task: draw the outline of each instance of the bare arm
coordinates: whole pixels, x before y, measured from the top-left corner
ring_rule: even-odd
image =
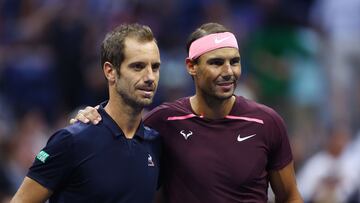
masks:
[[[75,118],[71,118],[70,123],[71,124],[76,123],[74,122],[79,121],[83,123],[87,123],[90,122],[95,125],[99,123],[101,119],[101,117],[97,110],[100,107],[98,106],[94,107],[88,106],[84,109],[79,110]]]
[[[23,182],[18,190],[12,199],[10,203],[40,203],[44,202],[52,195],[52,191],[44,187],[37,182],[31,179],[32,178],[25,177],[24,181]]]
[[[270,183],[275,195],[276,202],[279,202],[284,203],[282,202],[291,203],[303,203],[303,201],[299,192],[297,188],[294,169],[293,164],[293,162],[292,162],[280,170],[270,172]]]

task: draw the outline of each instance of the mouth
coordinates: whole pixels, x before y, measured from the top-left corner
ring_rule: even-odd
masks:
[[[233,86],[234,84],[234,82],[232,81],[230,82],[219,82],[215,84],[222,87],[224,87]]]
[[[215,84],[220,87],[223,91],[229,91],[233,88],[235,83],[233,82],[219,82]]]
[[[140,87],[142,88],[138,88],[138,91],[142,92],[142,95],[146,98],[152,98],[152,97],[154,93],[155,89],[151,87]]]

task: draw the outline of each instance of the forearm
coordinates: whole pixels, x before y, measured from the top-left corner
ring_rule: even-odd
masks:
[[[287,189],[289,190],[284,190],[280,192],[279,191],[275,193],[275,202],[278,203],[302,203],[304,202],[299,192],[296,187],[295,188]]]
[[[303,201],[299,191],[297,188],[294,170],[293,167],[293,163],[290,163],[282,169],[275,171],[271,171],[270,174],[270,183],[275,195],[275,199],[277,203],[303,203]]]
[[[300,195],[296,195],[296,196],[288,198],[286,198],[282,200],[280,200],[276,198],[275,202],[278,203],[304,203],[304,202],[301,197]]]

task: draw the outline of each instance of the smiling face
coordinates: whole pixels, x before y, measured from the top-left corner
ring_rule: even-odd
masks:
[[[160,59],[160,55],[158,47],[155,41],[138,42],[138,40],[131,38],[126,38],[124,42],[124,56],[124,60],[121,64],[119,71],[115,79],[115,88],[117,93],[125,103],[134,106],[140,106],[142,107],[151,104],[157,88],[159,77]]]
[[[189,70],[190,73],[193,77],[195,82],[197,95],[199,95],[219,100],[225,100],[231,98],[234,92],[236,87],[237,81],[241,74],[240,55],[238,49],[234,48],[220,48],[206,53],[200,56],[198,60],[198,63],[193,65]]]

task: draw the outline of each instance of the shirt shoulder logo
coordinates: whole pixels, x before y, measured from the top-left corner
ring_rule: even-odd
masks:
[[[181,130],[180,132],[181,136],[182,134],[186,141],[193,133],[194,132],[190,131]]]
[[[152,157],[149,153],[148,156],[148,166],[154,167],[155,165],[152,159]]]
[[[44,163],[45,163],[49,156],[49,154],[42,150],[43,151],[40,151],[36,157],[38,160]]]
[[[255,136],[256,134],[251,135],[243,137],[241,137],[240,133],[237,138],[237,141],[240,142],[244,141]]]

